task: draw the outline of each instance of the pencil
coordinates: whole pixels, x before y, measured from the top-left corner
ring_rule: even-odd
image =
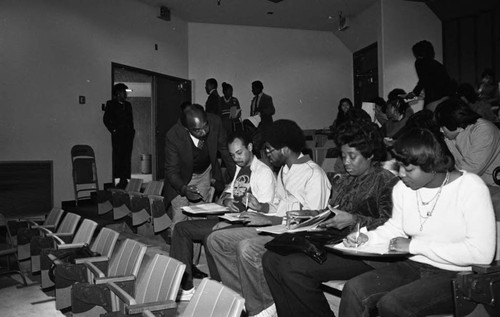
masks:
[[[358,243],[360,232],[360,224],[359,221],[356,225],[356,241],[355,246],[357,249],[359,245]]]
[[[246,209],[247,211],[248,207],[248,193],[246,193],[245,210]]]

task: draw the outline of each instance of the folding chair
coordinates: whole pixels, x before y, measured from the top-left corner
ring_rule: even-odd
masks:
[[[14,244],[8,224],[3,214],[0,214],[0,231],[5,231],[5,241],[0,241],[0,258],[6,258],[6,262],[7,270],[0,270],[0,275],[4,275],[19,274],[21,277],[25,286],[28,286],[26,278],[21,270],[18,258],[17,257],[17,250]],[[11,269],[11,257],[14,257],[16,263],[19,269]]]
[[[31,262],[32,272],[38,272],[40,269],[40,258],[41,248],[53,247],[53,240],[52,236],[57,236],[62,239],[68,241],[72,238],[77,226],[81,216],[73,213],[67,213],[61,223],[56,232],[46,229],[43,227],[39,227],[41,235],[40,237],[34,237],[31,241],[30,246]]]
[[[54,285],[49,276],[49,271],[51,264],[51,262],[49,258],[49,254],[57,252],[57,250],[65,250],[72,249],[81,248],[85,245],[89,244],[97,227],[97,223],[93,221],[88,219],[84,219],[82,223],[73,238],[71,243],[67,243],[57,236],[53,235],[51,236],[54,240],[54,248],[49,248],[43,249],[40,256],[41,280],[41,287],[46,288],[50,287]]]
[[[40,217],[21,218],[16,221],[18,222],[22,222],[27,224],[27,228],[21,228],[17,233],[17,239],[18,259],[21,260],[28,259],[30,256],[30,246],[31,238],[37,235],[40,235],[38,228],[43,227],[50,230],[55,231],[61,219],[64,212],[60,207],[54,207],[45,218],[42,224],[39,224],[35,221],[40,220]]]
[[[229,317],[240,317],[243,310],[245,300],[236,292],[216,281],[206,278],[202,280],[193,297],[187,306],[185,310],[180,316],[183,317],[196,317],[200,316],[207,317],[218,317],[222,316]],[[147,317],[156,316],[151,311],[159,311],[154,307],[145,307],[146,310],[143,310],[142,316]],[[165,311],[174,310],[176,307],[166,307],[162,309]]]
[[[109,303],[106,307],[111,307],[111,312],[120,312],[119,315],[128,316],[141,314],[145,307],[154,307],[160,309],[163,307],[176,307],[175,301],[180,285],[185,268],[184,264],[177,260],[164,255],[156,254],[152,260],[147,263],[146,269],[140,273],[134,288],[134,282],[126,282],[122,283],[116,282],[108,282],[107,286],[109,290]],[[119,314],[112,313],[113,317]],[[103,317],[109,314],[104,314]]]
[[[77,207],[80,198],[79,193],[88,193],[88,195],[82,197],[90,198],[90,192],[97,192],[99,189],[94,150],[88,145],[74,145],[71,150],[72,167],[73,183],[75,196],[75,200]]]
[[[75,265],[67,264],[62,264],[58,266],[55,273],[56,283],[56,309],[62,309],[70,307],[73,303],[72,298],[76,298],[75,301],[78,301],[79,296],[82,295],[81,290],[88,287],[89,284],[104,284],[110,281],[120,281],[135,280],[147,248],[144,244],[138,242],[127,238],[119,247],[117,251],[109,259],[103,256],[90,258],[78,259],[75,260]],[[97,311],[103,311],[96,307]],[[90,292],[94,292],[91,287]],[[91,312],[90,315],[96,315]]]

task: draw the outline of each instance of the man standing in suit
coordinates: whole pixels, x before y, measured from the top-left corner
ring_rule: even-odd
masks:
[[[254,95],[251,106],[250,116],[260,116],[260,122],[257,128],[260,135],[260,137],[254,138],[254,144],[257,150],[259,151],[262,145],[262,137],[273,123],[273,119],[272,117],[275,113],[275,106],[274,108],[272,97],[264,93],[263,92],[263,85],[261,81],[253,81],[252,84],[252,92]]]
[[[188,219],[181,211],[181,207],[199,203],[206,201],[211,184],[215,187],[217,193],[224,189],[225,183],[217,157],[218,151],[227,168],[231,178],[234,173],[235,165],[228,152],[225,130],[223,129],[220,117],[204,111],[201,105],[193,104],[185,107],[181,114],[180,119],[167,133],[165,151],[165,206],[172,205],[173,217],[172,230],[176,223]]]
[[[221,116],[220,101],[220,97],[217,91],[218,85],[217,80],[213,78],[210,78],[206,80],[205,88],[206,92],[209,96],[208,97],[205,105],[205,109],[207,113],[212,113],[218,115],[219,117]]]
[[[128,180],[131,176],[131,158],[133,146],[133,141],[135,133],[133,119],[132,105],[126,101],[127,95],[126,89],[129,89],[124,83],[119,83],[114,85],[112,90],[113,98],[112,100],[107,101],[104,114],[103,121],[105,125],[110,132],[112,137],[112,156],[113,178],[119,178],[120,180],[116,187],[124,189],[126,187]]]

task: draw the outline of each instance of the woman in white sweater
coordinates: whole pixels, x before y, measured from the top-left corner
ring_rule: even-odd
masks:
[[[350,280],[343,289],[340,307],[340,316],[369,316],[377,311],[380,316],[423,316],[453,312],[453,297],[451,283],[459,271],[470,271],[473,264],[488,264],[493,260],[495,245],[495,218],[488,188],[476,174],[455,170],[453,158],[442,141],[427,129],[416,129],[408,132],[399,138],[394,146],[394,156],[400,164],[399,173],[401,180],[393,189],[393,213],[391,218],[383,225],[374,230],[359,236],[357,243],[366,245],[386,243],[389,249],[411,253],[409,258],[363,274]],[[356,247],[355,234],[351,234],[344,240],[345,246]]]

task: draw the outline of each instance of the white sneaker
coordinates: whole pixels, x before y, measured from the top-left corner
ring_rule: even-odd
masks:
[[[256,315],[250,316],[253,317],[278,317],[277,312],[275,304],[273,303],[272,305],[267,308]]]
[[[188,290],[186,290],[180,289],[177,297],[177,301],[190,301],[193,296],[195,292],[195,288],[193,287],[192,289]]]

